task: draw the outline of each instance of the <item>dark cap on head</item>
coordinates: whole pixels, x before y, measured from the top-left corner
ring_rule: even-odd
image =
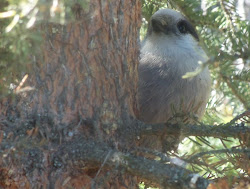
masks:
[[[180,13],[176,11],[169,9],[161,9],[152,15],[149,25],[147,36],[152,34],[152,32],[159,33],[163,33],[167,35],[172,33],[178,35],[185,35],[190,34],[199,42],[199,38],[197,33],[195,29],[189,21]]]

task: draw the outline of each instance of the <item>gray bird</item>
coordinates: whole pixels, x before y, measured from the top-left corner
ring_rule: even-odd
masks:
[[[139,69],[139,79],[138,94],[139,106],[139,119],[148,123],[165,123],[177,113],[188,114],[194,114],[200,118],[204,113],[205,109],[210,93],[211,81],[209,72],[207,68],[193,78],[183,79],[182,76],[189,72],[195,71],[200,62],[206,62],[208,59],[205,53],[198,43],[199,42],[199,38],[194,28],[188,20],[180,13],[174,10],[168,9],[163,9],[156,12],[151,18],[145,39],[141,45]]]

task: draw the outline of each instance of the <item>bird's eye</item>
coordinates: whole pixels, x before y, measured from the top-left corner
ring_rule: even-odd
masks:
[[[177,26],[178,30],[182,33],[185,34],[189,31],[188,30],[186,26],[185,21],[180,21]]]

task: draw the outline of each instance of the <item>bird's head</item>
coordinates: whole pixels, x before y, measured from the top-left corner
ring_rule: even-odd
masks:
[[[153,14],[151,18],[149,25],[147,36],[149,36],[153,34],[158,35],[172,35],[181,36],[190,35],[198,41],[199,41],[199,37],[191,23],[180,13],[174,10],[170,9],[162,9]]]

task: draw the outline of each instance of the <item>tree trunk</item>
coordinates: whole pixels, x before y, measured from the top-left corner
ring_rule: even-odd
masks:
[[[51,24],[44,24],[38,28],[43,32],[44,42],[41,46],[41,54],[31,56],[33,62],[30,67],[29,78],[26,84],[34,88],[31,92],[22,93],[11,100],[3,100],[1,104],[1,137],[2,145],[1,150],[5,153],[5,157],[0,162],[1,166],[0,175],[0,186],[7,188],[89,188],[93,187],[100,188],[137,188],[137,177],[129,176],[116,170],[102,170],[99,165],[77,165],[73,162],[60,162],[51,154],[65,143],[76,139],[80,136],[96,142],[104,142],[119,149],[122,144],[128,148],[136,143],[129,141],[127,135],[122,136],[119,130],[123,130],[122,126],[127,125],[129,133],[131,131],[129,124],[134,118],[137,111],[136,94],[138,74],[137,73],[139,45],[138,41],[141,18],[140,0],[112,0],[108,1],[96,0],[91,0],[83,7],[76,3],[72,9],[76,17],[76,21],[65,25]],[[8,117],[7,121],[3,117]]]

